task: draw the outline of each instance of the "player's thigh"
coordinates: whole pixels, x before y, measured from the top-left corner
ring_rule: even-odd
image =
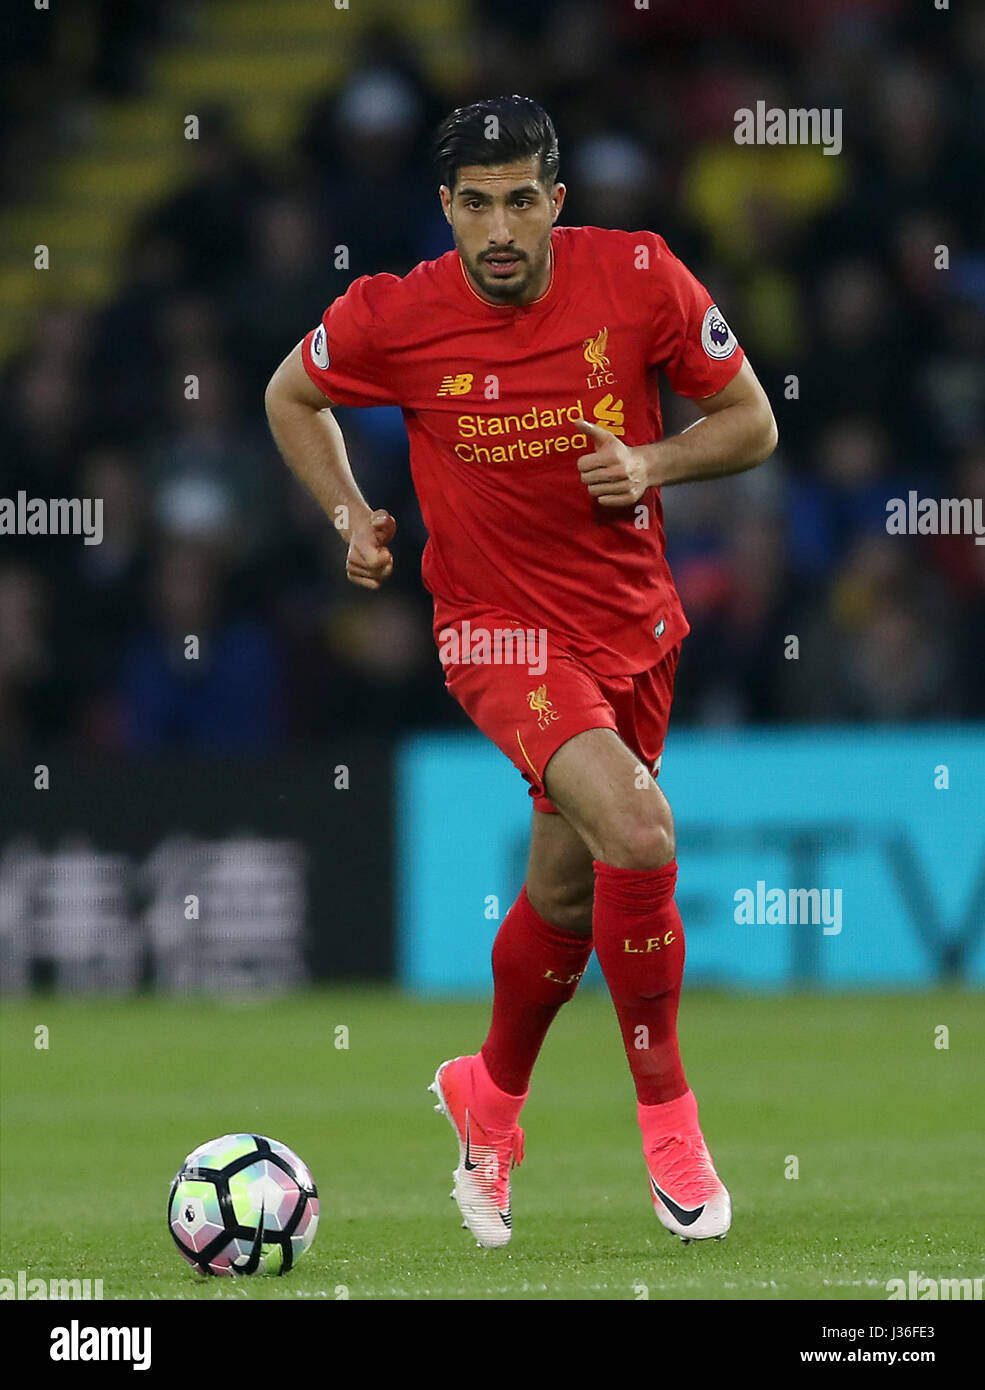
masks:
[[[543,788],[543,770],[559,746],[585,729],[603,727],[616,728],[616,716],[593,673],[569,653],[548,644],[546,670],[538,675],[515,663],[483,663],[476,660],[449,662],[445,668],[445,685],[478,729],[511,760],[530,787],[535,810],[550,813],[552,803]],[[482,615],[484,625],[506,622],[498,614]]]
[[[534,811],[532,817],[530,849],[526,883],[528,897],[536,913],[561,930],[587,936],[591,934],[594,879],[592,855],[581,836],[570,824],[563,814]]]
[[[657,868],[669,862],[675,855],[673,820],[668,801],[647,769],[614,730],[604,728],[587,730],[566,741],[549,760],[544,775],[545,791],[583,841],[594,858],[617,867],[636,868]]]

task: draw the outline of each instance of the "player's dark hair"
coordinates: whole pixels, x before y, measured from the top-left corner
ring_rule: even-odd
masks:
[[[432,144],[432,155],[443,184],[453,190],[459,168],[473,165],[486,166],[511,163],[532,158],[538,159],[540,177],[548,188],[557,180],[559,164],[558,140],[551,118],[543,108],[532,99],[518,95],[486,99],[454,111],[440,124]]]

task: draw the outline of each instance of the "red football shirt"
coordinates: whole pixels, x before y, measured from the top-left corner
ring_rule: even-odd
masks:
[[[572,422],[580,416],[608,427],[630,446],[658,440],[662,433],[656,375],[662,371],[677,394],[700,399],[722,390],[740,369],[744,354],[707,291],[654,233],[560,227],[552,232],[553,266],[549,287],[538,300],[523,306],[494,305],[473,290],[456,250],[419,265],[403,279],[390,274],[360,277],[326,311],[320,326],[304,337],[302,354],[306,372],[331,402],[344,406],[399,405],[406,420],[413,480],[428,534],[421,574],[435,601],[435,630],[469,614],[495,609],[523,627],[542,629],[601,676],[629,674],[649,668],[689,631],[667,564],[659,489],[649,489],[636,506],[603,509],[587,494],[576,461],[595,447]]]

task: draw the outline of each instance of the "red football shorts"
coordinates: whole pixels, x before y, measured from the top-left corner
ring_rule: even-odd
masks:
[[[471,616],[470,638],[450,647],[446,636],[443,664],[446,687],[479,730],[513,762],[528,783],[535,811],[556,812],[557,808],[545,794],[543,778],[548,762],[560,746],[579,733],[596,728],[612,728],[652,775],[656,776],[665,741],[681,644],[671,649],[661,661],[642,673],[613,677],[600,677],[569,653],[546,641],[546,653],[532,642],[529,650],[501,643],[498,661],[493,640],[485,653],[476,649],[476,633],[502,631],[517,627],[504,617],[487,613]],[[461,620],[442,627],[463,632]],[[476,658],[467,662],[461,659],[467,649]]]

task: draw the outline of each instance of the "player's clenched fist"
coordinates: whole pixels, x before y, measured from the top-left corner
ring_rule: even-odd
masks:
[[[346,563],[346,574],[351,583],[377,591],[393,571],[393,559],[388,546],[395,533],[397,523],[388,512],[382,510],[373,513],[367,521],[356,524],[352,529]]]
[[[633,505],[651,485],[646,461],[633,449],[627,446],[607,429],[582,419],[574,421],[595,443],[595,452],[579,457],[578,466],[582,480],[589,492],[601,505],[614,507]]]

